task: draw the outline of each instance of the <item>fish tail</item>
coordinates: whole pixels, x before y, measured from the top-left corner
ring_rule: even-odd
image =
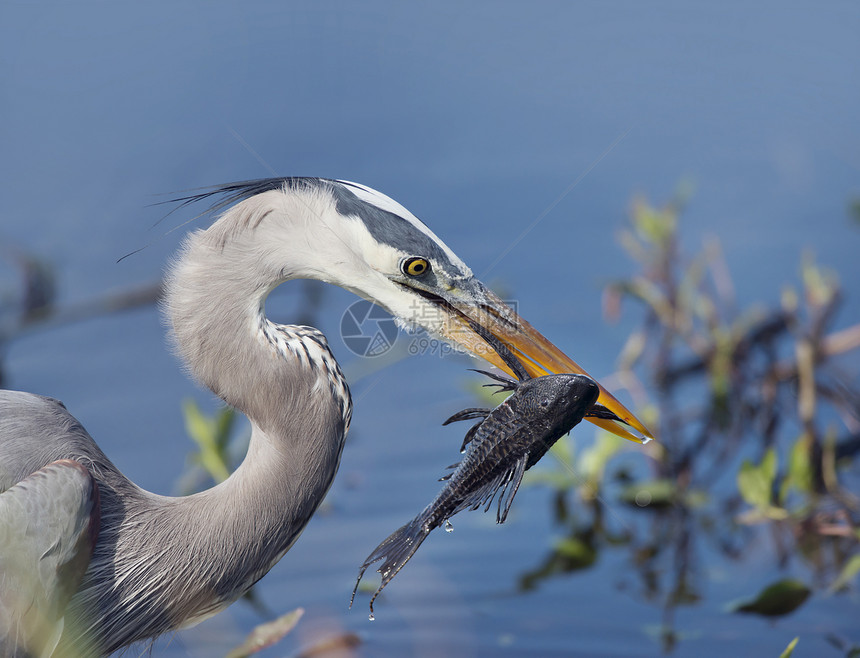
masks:
[[[382,577],[381,584],[372,597],[370,603],[370,611],[372,616],[374,601],[382,590],[386,586],[413,555],[432,529],[427,513],[423,513],[397,530],[377,546],[375,550],[370,554],[361,567],[350,601],[351,608],[359,584],[367,568],[376,562],[384,561],[377,571]]]

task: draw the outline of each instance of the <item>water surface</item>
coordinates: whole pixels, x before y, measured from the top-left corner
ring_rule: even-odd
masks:
[[[738,301],[776,303],[783,282],[797,282],[800,251],[810,249],[854,288],[858,234],[845,209],[858,189],[860,87],[857,83],[859,9],[853,4],[776,3],[716,5],[565,3],[434,4],[433,9],[387,3],[118,5],[5,2],[0,23],[3,156],[0,180],[0,241],[37,255],[54,265],[62,305],[157,279],[187,227],[165,233],[193,216],[187,212],[150,228],[164,214],[159,195],[216,183],[275,175],[319,175],[357,180],[390,194],[423,218],[481,277],[504,287],[523,315],[596,376],[606,375],[637,316],[631,308],[620,324],[607,326],[600,315],[601,285],[633,270],[614,241],[635,193],[666,201],[683,178],[696,186],[681,232],[688,247],[713,234],[721,240],[738,285]],[[327,502],[292,551],[259,585],[260,598],[277,614],[301,605],[308,611],[292,639],[263,655],[279,656],[328,632],[352,631],[363,637],[358,656],[658,655],[661,605],[648,598],[626,551],[601,547],[593,567],[545,580],[528,593],[517,593],[518,577],[539,565],[563,530],[553,523],[549,493],[536,488],[520,492],[507,525],[496,527],[489,515],[460,515],[454,534],[435,533],[379,600],[375,624],[366,622],[366,598],[346,608],[358,567],[372,547],[431,500],[445,466],[455,460],[462,428],[440,428],[441,419],[474,401],[466,389],[468,361],[431,355],[407,358],[353,383],[356,413],[341,468]],[[191,396],[212,410],[216,402],[186,379],[167,347],[157,310],[152,307],[27,335],[6,346],[6,385],[61,398],[123,471],[148,490],[173,493],[191,447],[184,435],[179,400]],[[763,535],[754,553],[730,562],[702,539],[696,553],[706,583],[703,600],[677,611],[678,656],[776,655],[798,634],[804,655],[837,655],[825,639],[829,632],[856,641],[857,598],[819,596],[784,622],[726,615],[725,602],[754,593],[780,575],[771,538]],[[156,656],[215,656],[237,643],[261,618],[242,603],[209,622],[156,645]],[[340,319],[352,296],[326,288],[317,316],[340,361],[355,372],[362,366],[338,337]],[[298,305],[302,284],[291,284],[268,305],[274,320],[289,321]],[[638,511],[612,508],[605,511],[618,530],[644,522]],[[4,300],[18,295],[10,272],[3,281]],[[857,298],[849,296],[844,317],[858,317]],[[147,249],[117,264],[117,258],[152,241]],[[580,428],[576,440],[590,442],[592,430]],[[793,575],[808,577],[801,564],[791,564]],[[646,459],[631,449],[631,464]]]

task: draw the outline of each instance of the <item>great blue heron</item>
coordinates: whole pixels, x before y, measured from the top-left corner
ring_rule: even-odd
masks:
[[[277,178],[229,185],[183,199],[186,203],[219,195],[216,210],[228,209],[207,229],[192,232],[166,278],[165,306],[177,349],[194,377],[249,418],[252,430],[247,456],[231,477],[211,489],[182,498],[150,494],[125,478],[60,402],[28,393],[0,391],[0,588],[0,655],[74,655],[107,654],[127,645],[202,620],[229,605],[261,578],[291,547],[322,500],[336,474],[351,416],[349,388],[323,334],[312,327],[274,324],[264,314],[265,297],[276,287],[289,279],[310,278],[332,283],[381,305],[404,324],[417,325],[510,372],[469,326],[471,320],[492,333],[523,359],[531,375],[584,371],[474,278],[469,268],[414,215],[385,195],[356,183],[312,178]],[[610,412],[592,420],[627,438],[650,435],[644,426],[603,388],[598,401]],[[628,428],[610,418],[614,413]]]

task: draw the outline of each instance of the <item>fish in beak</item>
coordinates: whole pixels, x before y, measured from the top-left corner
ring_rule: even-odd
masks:
[[[529,324],[483,284],[473,280],[469,289],[452,291],[443,298],[435,296],[431,301],[444,310],[445,319],[440,332],[445,339],[461,347],[470,353],[483,359],[511,375],[515,375],[510,368],[488,344],[469,325],[471,320],[500,340],[522,363],[532,378],[550,374],[574,373],[590,376],[587,372]],[[654,438],[649,429],[598,382],[600,391],[598,399],[591,411],[586,415],[586,420],[616,435],[638,443],[646,443]]]

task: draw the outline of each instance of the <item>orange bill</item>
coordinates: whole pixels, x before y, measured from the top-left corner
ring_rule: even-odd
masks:
[[[486,303],[476,307],[455,305],[458,312],[450,314],[442,332],[445,338],[460,345],[473,354],[480,357],[509,374],[515,375],[498,355],[468,324],[468,320],[475,322],[490,332],[505,345],[522,363],[529,374],[536,377],[548,374],[575,373],[591,377],[587,372],[529,324],[492,292],[484,288]],[[600,393],[597,403],[615,415],[619,420],[590,416],[586,416],[586,420],[614,434],[638,443],[646,443],[655,437],[639,419],[598,382]]]

